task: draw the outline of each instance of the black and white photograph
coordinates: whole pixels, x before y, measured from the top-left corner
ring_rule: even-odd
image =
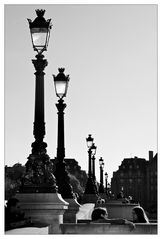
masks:
[[[4,3],[4,134],[4,162],[3,166],[4,176],[4,224],[3,231],[4,235],[83,235],[145,235],[158,235],[158,105],[158,4],[133,4],[85,3],[64,3],[23,3],[16,4]]]

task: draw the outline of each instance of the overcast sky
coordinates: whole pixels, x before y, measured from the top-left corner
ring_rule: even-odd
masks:
[[[148,151],[152,150],[157,154],[157,5],[126,5],[112,5],[108,4],[102,5],[69,5],[35,5],[5,5],[5,12],[5,97],[5,164],[12,165],[18,162],[25,164],[31,151],[31,144],[34,140],[33,133],[35,88],[35,71],[31,59],[35,58],[36,52],[33,51],[27,18],[34,20],[36,16],[35,9],[46,9],[45,18],[51,18],[53,25],[48,50],[44,54],[49,63],[45,70],[45,111],[46,133],[44,140],[48,145],[47,150],[48,155],[52,158],[56,157],[57,139],[57,110],[55,104],[58,100],[55,94],[52,75],[58,73],[58,67],[65,67],[65,74],[71,75],[66,100],[67,106],[65,113],[65,153],[67,158],[75,158],[83,170],[88,171],[88,158],[86,142],[86,137],[91,133],[97,146],[96,161],[96,174],[99,181],[99,158],[103,157],[105,164],[105,170],[111,177],[114,170],[116,171],[124,158],[135,156],[148,159]]]

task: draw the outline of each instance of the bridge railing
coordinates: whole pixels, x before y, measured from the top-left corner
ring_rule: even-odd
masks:
[[[141,223],[135,224],[135,228],[133,229],[128,225],[114,225],[106,223],[76,223],[78,224],[72,223],[63,223],[65,224],[60,224],[60,234],[157,234],[157,223],[149,223],[151,224]]]

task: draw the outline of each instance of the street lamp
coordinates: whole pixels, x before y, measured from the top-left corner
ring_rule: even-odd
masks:
[[[59,74],[57,76],[53,75],[54,79],[54,84],[55,88],[56,96],[60,98],[58,99],[64,99],[62,98],[66,97],[68,87],[69,79],[69,75],[65,76],[64,74],[64,70],[66,69],[63,68],[59,68],[58,71],[59,69]]]
[[[91,146],[92,156],[92,175],[94,182],[96,181],[95,172],[95,160],[96,150],[97,148],[93,142],[92,148]]]
[[[107,195],[108,193],[108,186],[107,188],[108,184],[108,173],[106,171],[105,176],[105,189]]]
[[[91,151],[94,139],[92,138],[90,134],[89,135],[86,139],[88,150],[88,154],[89,158],[88,156],[89,162],[88,160],[89,164],[89,168],[88,173],[90,179],[92,175],[92,168],[91,164],[92,162],[91,158],[92,150]]]
[[[48,63],[46,59],[43,59],[44,57],[42,53],[47,49],[49,38],[51,26],[51,19],[45,20],[44,16],[45,10],[41,10],[37,9],[36,11],[37,17],[33,22],[29,19],[28,19],[31,35],[33,47],[35,51],[37,51],[36,59],[33,59],[32,62],[36,70],[35,74],[36,78],[35,85],[35,108],[34,127],[33,132],[35,140],[32,144],[32,152],[29,156],[26,165],[26,173],[22,181],[22,185],[20,189],[21,192],[30,192],[34,193],[37,192],[42,193],[46,193],[46,192],[50,193],[56,192],[56,181],[54,175],[52,174],[53,166],[48,155],[46,150],[47,144],[43,140],[45,133],[44,110],[44,77],[45,73],[43,72]]]
[[[28,19],[31,36],[33,47],[34,50],[38,52],[38,54],[41,54],[42,52],[47,50],[47,48],[49,40],[50,35],[50,31],[52,27],[51,23],[51,19],[45,20],[44,16],[45,10],[38,10],[37,8],[36,12],[37,16],[33,22],[29,19]]]
[[[92,168],[92,155],[95,155],[96,151],[96,147],[93,143],[94,139],[90,136],[92,135],[90,133],[89,135],[86,139],[88,150],[88,178],[84,194],[97,194],[97,189],[95,183],[93,179]]]
[[[88,149],[90,149],[92,146],[94,140],[91,136],[91,135],[90,133],[86,139]]]
[[[100,170],[100,182],[99,189],[99,193],[104,193],[103,177],[103,176],[104,162],[102,157],[101,156],[99,160]]]
[[[57,150],[56,165],[55,163],[56,168],[55,173],[54,172],[56,179],[58,188],[58,192],[61,194],[64,199],[73,198],[74,198],[74,194],[72,190],[72,186],[70,184],[70,179],[66,170],[66,164],[64,160],[65,155],[64,138],[64,109],[66,108],[66,104],[65,104],[63,99],[66,95],[69,81],[69,75],[65,76],[64,72],[65,68],[58,68],[59,72],[57,76],[53,75],[55,90],[56,95],[59,99],[57,104],[56,105],[56,106],[58,110],[58,131],[57,146]]]

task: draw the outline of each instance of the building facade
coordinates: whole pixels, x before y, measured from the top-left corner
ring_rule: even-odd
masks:
[[[74,158],[64,158],[64,161],[66,165],[66,169],[69,174],[73,175],[79,180],[80,184],[83,189],[84,190],[86,186],[87,178],[88,178],[85,170],[81,170],[81,168],[78,163]],[[51,159],[51,160],[53,163],[53,172],[55,172],[55,167],[56,157],[55,159]]]
[[[75,159],[71,158],[65,158],[64,160],[66,164],[66,168],[68,172],[76,177],[79,181],[82,188],[85,189],[87,180],[87,175],[85,170],[81,170],[81,168],[78,164],[78,163]]]
[[[157,210],[157,153],[154,157],[152,151],[149,151],[149,160],[147,160],[143,158],[133,157],[135,158],[125,158],[122,162],[117,171],[113,173],[113,176],[111,180],[111,189],[112,193],[116,196],[118,195],[120,191],[123,191],[124,196],[127,197],[132,196],[135,202],[139,202],[141,206],[150,211],[151,209],[155,211]]]
[[[157,185],[158,187],[157,178],[157,153],[154,157],[152,151],[149,151],[149,161],[147,169],[147,207],[151,209],[149,210],[153,213],[157,212]]]

